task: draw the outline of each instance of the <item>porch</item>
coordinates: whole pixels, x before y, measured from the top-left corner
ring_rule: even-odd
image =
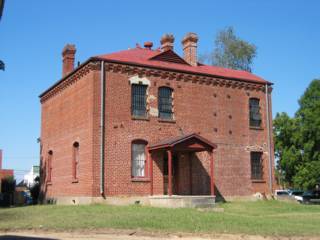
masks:
[[[218,147],[214,144],[197,134],[190,134],[174,138],[166,139],[158,143],[149,146],[148,150],[150,181],[150,204],[160,206],[185,207],[193,207],[203,205],[213,205],[215,200],[214,175],[214,157],[213,151]],[[154,166],[161,170],[161,175],[156,176],[157,182],[154,182]],[[162,178],[163,190],[159,192],[159,178]],[[153,191],[156,186],[157,190]]]

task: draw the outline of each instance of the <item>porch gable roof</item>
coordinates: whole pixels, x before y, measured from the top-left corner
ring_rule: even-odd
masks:
[[[165,139],[155,144],[150,145],[148,149],[149,149],[149,151],[157,150],[161,149],[174,148],[181,145],[184,145],[185,150],[191,149],[189,150],[197,151],[197,149],[200,151],[205,149],[212,150],[217,148],[217,145],[213,143],[207,139],[195,133],[191,133],[193,134],[189,134],[176,137],[170,138]],[[191,141],[193,146],[192,146],[187,143],[191,143]]]

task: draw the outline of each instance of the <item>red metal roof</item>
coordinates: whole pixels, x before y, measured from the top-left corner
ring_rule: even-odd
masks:
[[[204,65],[192,66],[188,64],[184,64],[183,62],[177,63],[170,61],[163,61],[157,60],[156,56],[164,53],[159,50],[152,50],[150,49],[137,47],[132,49],[117,52],[109,54],[101,55],[94,57],[102,60],[128,63],[158,68],[165,68],[165,69],[201,74],[210,75],[218,77],[241,80],[258,83],[269,83],[269,82],[260,77],[253,74],[249,72],[240,70],[236,70],[214,66]],[[172,55],[172,51],[170,54]]]

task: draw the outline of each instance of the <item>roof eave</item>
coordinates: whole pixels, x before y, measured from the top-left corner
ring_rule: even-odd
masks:
[[[93,60],[93,57],[90,58],[78,66],[72,71],[66,75],[65,76],[55,83],[50,87],[39,95],[38,97],[41,98],[46,94],[49,92],[58,85],[64,81],[69,77],[75,73],[83,67]]]
[[[186,73],[199,75],[204,76],[217,77],[225,79],[240,81],[251,83],[264,84],[272,85],[274,84],[270,82],[263,79],[264,82],[257,81],[252,79],[239,78],[231,77],[227,77],[219,75],[209,74],[201,73],[185,70],[178,70],[176,69],[156,66],[145,64],[127,61],[110,59],[101,57],[92,57],[92,59],[114,63],[120,63],[137,66],[141,66],[145,67],[154,68],[162,70],[168,70],[181,73]]]

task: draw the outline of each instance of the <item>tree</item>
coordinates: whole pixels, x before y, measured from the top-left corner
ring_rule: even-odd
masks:
[[[2,16],[2,15],[4,7],[5,0],[0,0],[0,21]],[[5,66],[4,62],[0,60],[0,70],[4,70],[3,71],[5,70]]]
[[[33,201],[33,204],[37,204],[39,199],[40,189],[40,177],[36,177],[35,179],[35,183],[33,185],[30,189],[31,196]]]
[[[316,161],[320,161],[320,79],[312,81],[299,101],[300,107],[296,114],[296,117],[299,122],[301,135],[300,142],[303,148],[303,162]]]
[[[1,20],[4,7],[5,0],[0,0],[0,20]]]
[[[320,161],[312,161],[304,164],[299,167],[298,168],[297,173],[293,178],[294,186],[304,189],[313,189],[318,182],[319,184],[320,176]]]
[[[3,206],[11,206],[9,205],[13,204],[13,195],[15,190],[16,184],[16,182],[13,176],[8,176],[1,180],[1,191],[3,199],[3,201],[0,201],[0,204]]]
[[[253,71],[251,67],[253,60],[256,55],[256,46],[245,41],[236,36],[233,27],[227,27],[227,28],[218,32],[217,36],[215,40],[215,48],[213,53],[205,55],[200,56],[200,61],[206,61],[213,65],[239,70],[244,70],[249,72]]]
[[[285,183],[292,185],[293,183],[293,177],[296,173],[296,167],[299,163],[301,159],[300,151],[297,148],[298,137],[299,139],[297,128],[298,130],[298,125],[295,119],[291,118],[285,113],[277,113],[273,123],[273,132],[275,140],[275,155],[276,159],[279,159],[278,166],[278,170],[281,175]]]
[[[273,128],[275,143],[275,154],[279,161],[278,168],[280,171],[285,182],[292,186],[304,189],[308,189],[313,188],[320,179],[320,79],[315,79],[310,84],[302,96],[299,100],[299,108],[294,117],[290,118],[286,113],[277,114],[274,120],[274,130]]]
[[[12,194],[15,190],[16,182],[13,176],[8,176],[3,179],[2,178],[1,185],[1,192],[4,193]]]

